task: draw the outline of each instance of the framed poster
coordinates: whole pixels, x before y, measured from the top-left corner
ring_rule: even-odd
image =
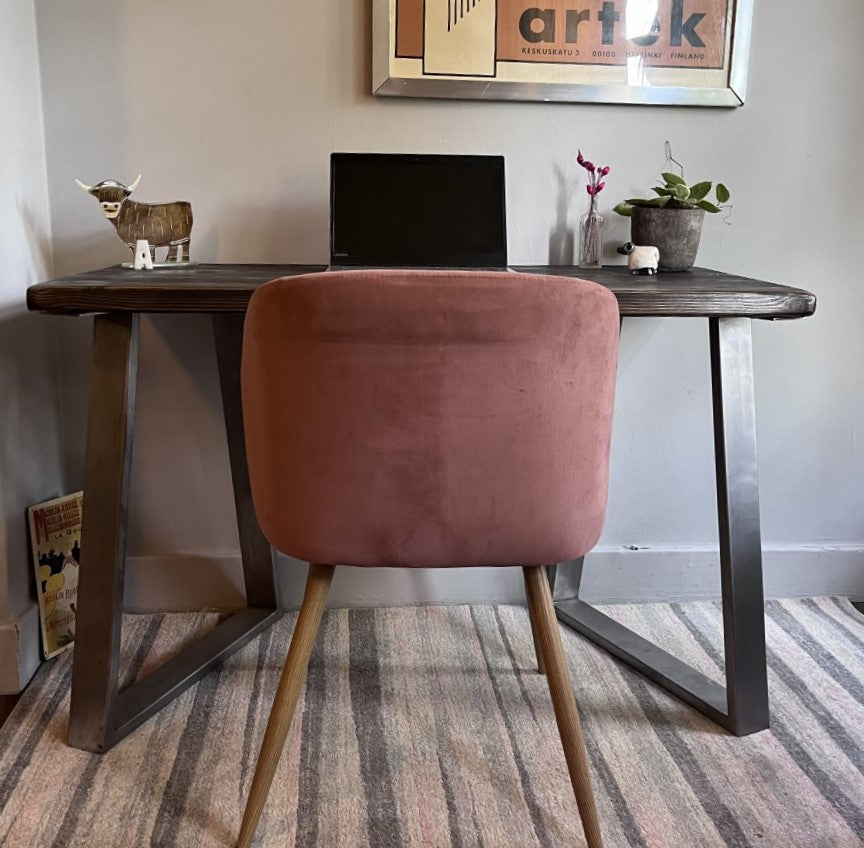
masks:
[[[542,0],[390,0],[373,0],[373,92],[378,95],[446,98],[723,106],[740,106],[744,101],[754,0]]]

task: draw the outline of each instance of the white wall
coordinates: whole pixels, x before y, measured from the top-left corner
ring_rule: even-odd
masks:
[[[26,286],[50,277],[51,249],[39,68],[33,3],[28,0],[0,0],[0,217],[0,434],[0,695],[18,692],[38,665],[38,623],[24,517],[28,505],[60,493],[61,466],[56,363],[58,320],[27,314],[25,306]]]
[[[190,199],[194,206],[193,257],[203,261],[327,261],[328,155],[332,150],[500,153],[507,157],[511,262],[543,263],[584,210],[586,197],[574,159],[577,147],[614,168],[602,199],[607,205],[647,189],[662,165],[666,138],[692,178],[723,179],[733,190],[734,213],[728,226],[716,217],[706,221],[700,264],[808,288],[820,297],[815,318],[754,327],[763,526],[770,593],[864,590],[864,458],[861,444],[864,293],[851,247],[859,242],[857,206],[864,190],[859,158],[864,117],[857,81],[864,77],[864,8],[859,0],[831,0],[811,14],[793,13],[783,0],[757,1],[747,105],[735,110],[425,101],[373,98],[370,93],[370,3],[321,0],[308,15],[275,0],[244,4],[196,0],[180,3],[119,1],[83,4],[37,3],[57,272],[74,272],[124,259],[124,250],[90,200],[71,181],[145,176],[136,195],[143,200]],[[633,319],[623,329],[608,525],[586,580],[599,597],[671,592],[698,595],[715,591],[716,533],[706,322]],[[179,604],[210,591],[221,600],[237,599],[236,542],[208,327],[205,320],[170,317],[145,322],[130,536],[132,603],[170,603],[169,583]],[[365,601],[443,597],[434,577],[371,575],[361,585],[346,580],[339,600],[357,590]],[[70,393],[80,399],[86,388],[86,321],[69,329]],[[518,597],[518,575],[475,575],[464,583],[466,597]],[[65,446],[73,485],[81,483],[82,406],[76,403]],[[609,242],[624,242],[628,225],[617,217],[610,221]]]

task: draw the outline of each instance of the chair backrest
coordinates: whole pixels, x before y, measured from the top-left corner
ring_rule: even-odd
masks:
[[[604,520],[619,323],[616,297],[597,284],[570,278],[489,272],[417,271],[346,271],[283,278],[264,285],[252,296],[244,328],[242,394],[249,472],[256,513],[263,532],[277,549],[304,560],[325,564],[405,566],[541,565],[579,557],[596,544]]]

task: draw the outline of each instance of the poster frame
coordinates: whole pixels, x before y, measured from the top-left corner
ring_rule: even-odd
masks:
[[[582,75],[590,79],[584,83],[540,82],[516,82],[484,78],[433,76],[425,78],[393,75],[392,70],[395,57],[395,28],[392,24],[396,0],[373,0],[373,44],[372,93],[377,96],[475,100],[561,102],[720,107],[736,107],[744,104],[747,84],[754,0],[729,0],[732,7],[732,32],[729,47],[730,52],[726,85],[715,87],[681,85],[673,86],[613,84],[598,81],[590,83],[591,65],[581,65]]]

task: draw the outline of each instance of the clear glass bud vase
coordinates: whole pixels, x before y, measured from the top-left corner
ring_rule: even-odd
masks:
[[[580,220],[580,233],[578,267],[588,269],[595,269],[602,267],[602,252],[604,217],[598,214],[594,203],[592,202],[590,209]]]

